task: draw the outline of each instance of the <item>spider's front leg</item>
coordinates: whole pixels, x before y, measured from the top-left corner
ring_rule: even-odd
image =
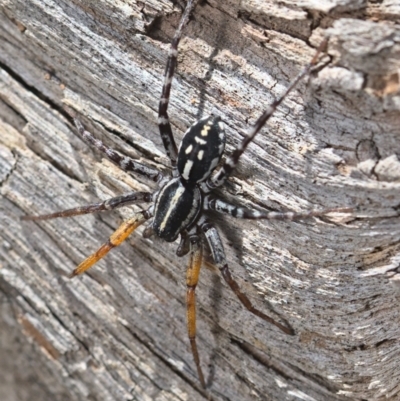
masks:
[[[110,211],[122,207],[143,202],[151,202],[153,194],[146,192],[133,192],[131,193],[111,198],[105,201],[77,207],[53,213],[42,215],[30,215],[22,216],[20,220],[31,221],[35,221],[48,220],[56,218],[62,218],[88,214],[104,211]]]
[[[251,312],[257,316],[279,328],[280,330],[289,335],[293,335],[295,334],[293,329],[287,325],[283,325],[254,307],[248,297],[241,291],[239,286],[232,276],[228,266],[222,241],[216,228],[210,223],[207,221],[200,226],[206,238],[210,248],[215,265],[218,267],[224,279],[243,305]]]
[[[209,192],[213,189],[221,186],[232,173],[236,167],[242,154],[243,154],[247,147],[254,139],[257,134],[262,128],[274,113],[278,107],[288,95],[306,75],[310,73],[312,67],[316,65],[320,54],[327,47],[327,41],[325,38],[321,43],[312,59],[289,85],[281,96],[274,101],[263,113],[257,120],[254,125],[250,127],[242,141],[228,158],[216,174],[212,177],[208,178],[207,182],[203,186],[203,190]]]
[[[119,167],[122,171],[137,173],[155,182],[159,183],[163,179],[163,175],[157,170],[151,167],[145,165],[127,156],[122,156],[115,150],[107,146],[100,140],[94,137],[93,134],[86,130],[81,122],[76,116],[75,112],[68,107],[64,107],[64,108],[68,115],[72,118],[78,132],[85,142],[102,152],[108,159]]]
[[[240,207],[213,196],[209,195],[204,198],[204,210],[212,210],[222,214],[228,215],[237,218],[256,220],[277,220],[292,221],[314,217],[319,217],[324,216],[330,213],[347,213],[352,211],[355,209],[350,207],[332,208],[317,210],[312,210],[301,212],[265,212],[257,210]]]
[[[159,105],[158,118],[159,131],[167,154],[171,162],[172,168],[176,167],[178,151],[173,135],[171,125],[169,119],[168,112],[167,112],[169,103],[171,87],[173,78],[177,63],[178,47],[182,35],[182,31],[189,19],[190,14],[195,4],[195,0],[188,0],[185,10],[171,44],[164,76],[164,81]]]
[[[186,294],[187,314],[187,323],[188,335],[191,347],[193,358],[196,365],[197,371],[202,387],[206,388],[204,377],[200,364],[200,360],[197,347],[196,338],[196,307],[195,290],[198,283],[200,271],[202,263],[203,247],[200,237],[196,235],[192,235],[190,238],[190,260],[186,275],[186,282],[187,290]]]

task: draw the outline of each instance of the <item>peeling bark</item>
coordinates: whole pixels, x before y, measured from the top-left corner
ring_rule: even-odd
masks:
[[[181,15],[179,5],[167,0],[126,1],[86,0],[0,0],[0,217],[1,221],[0,272],[1,331],[0,364],[0,399],[5,400],[203,400],[381,400],[399,399],[400,315],[397,286],[400,257],[400,146],[399,135],[400,7],[396,2],[337,1],[286,1],[236,0],[203,2],[197,6],[180,45],[178,72],[173,84],[170,115],[177,141],[196,119],[211,113],[220,114],[227,128],[227,153],[231,152],[249,126],[310,59],[323,37],[330,36],[327,52],[316,71],[291,94],[245,154],[238,169],[221,192],[231,202],[263,209],[300,211],[315,208],[357,206],[356,212],[290,223],[241,221],[217,217],[233,274],[254,303],[265,312],[288,320],[297,333],[291,338],[244,310],[210,263],[204,267],[198,289],[198,342],[202,365],[211,385],[207,395],[200,387],[186,334],[184,277],[187,260],[175,255],[177,245],[143,239],[140,230],[82,277],[70,280],[66,277],[81,260],[100,246],[132,210],[32,223],[19,221],[20,215],[50,213],[136,190],[150,190],[152,184],[122,172],[84,144],[69,122],[62,106],[73,107],[89,130],[116,150],[167,171],[169,167],[156,126],[158,101],[169,44]]]

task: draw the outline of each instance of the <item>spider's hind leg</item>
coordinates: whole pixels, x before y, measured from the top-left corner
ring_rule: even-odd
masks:
[[[216,228],[208,222],[201,224],[201,228],[206,238],[210,248],[215,265],[218,267],[224,279],[246,309],[255,315],[279,328],[280,330],[289,335],[294,335],[293,329],[287,325],[286,326],[276,321],[253,306],[246,294],[242,292],[239,286],[232,276],[228,266],[222,241]]]
[[[197,371],[202,387],[206,389],[206,385],[204,377],[200,364],[200,360],[197,347],[196,338],[196,307],[195,290],[198,283],[203,256],[203,246],[200,238],[196,235],[190,235],[190,260],[186,275],[186,282],[187,290],[186,294],[187,314],[187,323],[188,335],[190,342],[193,358],[196,365]]]
[[[75,276],[83,273],[91,267],[101,259],[113,248],[120,245],[124,241],[125,241],[130,234],[138,227],[151,217],[148,212],[144,211],[136,214],[131,218],[121,224],[118,228],[110,237],[107,242],[102,245],[98,250],[87,258],[74,270],[70,276],[71,278]]]

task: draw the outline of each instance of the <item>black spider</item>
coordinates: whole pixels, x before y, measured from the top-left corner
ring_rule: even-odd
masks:
[[[210,248],[212,256],[224,279],[242,303],[250,312],[271,323],[287,334],[293,335],[294,331],[288,326],[281,324],[254,307],[232,277],[227,262],[222,241],[216,228],[207,218],[205,211],[210,210],[244,219],[266,219],[291,220],[324,215],[330,212],[348,211],[347,207],[300,213],[263,212],[235,206],[212,194],[213,190],[223,185],[238,163],[240,157],[247,147],[274,112],[279,104],[316,63],[320,53],[326,45],[325,40],[320,46],[312,60],[294,80],[281,97],[273,102],[248,131],[246,136],[217,172],[212,175],[223,155],[225,144],[225,130],[219,117],[211,116],[199,120],[187,130],[178,149],[175,143],[167,112],[172,81],[177,62],[178,45],[184,28],[194,7],[195,0],[188,0],[170,48],[159,106],[158,121],[161,137],[172,167],[172,174],[167,177],[157,170],[140,163],[131,158],[122,156],[89,133],[75,116],[71,115],[78,131],[85,141],[105,154],[107,158],[116,164],[124,171],[138,173],[154,181],[157,187],[154,192],[134,192],[113,198],[106,201],[50,214],[38,216],[23,216],[23,220],[43,220],[61,217],[67,217],[114,209],[132,204],[148,202],[153,204],[146,210],[138,213],[123,223],[99,249],[80,264],[73,272],[71,276],[81,274],[103,257],[114,247],[119,245],[140,225],[149,220],[144,236],[155,235],[169,242],[173,242],[180,236],[180,244],[177,250],[177,255],[182,256],[190,252],[190,261],[186,276],[187,292],[187,326],[192,352],[201,384],[206,387],[197,349],[196,336],[195,289],[198,281],[202,260],[204,237]]]

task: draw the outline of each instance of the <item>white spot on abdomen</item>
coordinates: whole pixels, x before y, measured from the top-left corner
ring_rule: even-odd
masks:
[[[183,174],[182,172],[182,176],[185,180],[189,180],[189,175],[193,165],[193,161],[192,160],[188,160],[185,164]]]
[[[207,141],[202,139],[198,137],[193,138],[195,139],[195,141],[201,145],[205,145],[207,142]]]
[[[206,136],[208,135],[208,131],[212,128],[211,127],[210,125],[205,125],[207,126],[204,126],[201,132],[201,136]]]

